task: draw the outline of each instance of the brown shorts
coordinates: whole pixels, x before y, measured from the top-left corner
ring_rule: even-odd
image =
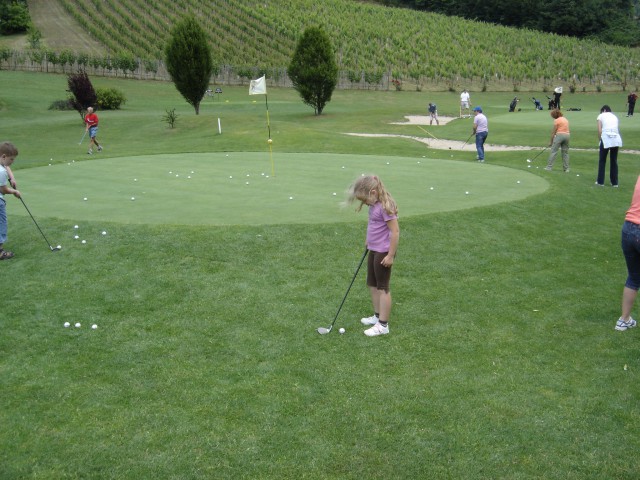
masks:
[[[381,264],[382,260],[387,256],[388,252],[379,252],[369,251],[368,260],[367,286],[376,288],[379,290],[384,290],[387,294],[390,289],[391,267],[386,267]]]

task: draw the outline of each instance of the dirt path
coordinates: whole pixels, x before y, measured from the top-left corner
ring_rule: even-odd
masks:
[[[43,36],[43,43],[48,47],[54,50],[60,51],[64,49],[68,49],[75,52],[82,52],[94,55],[104,55],[105,51],[104,47],[90,37],[57,0],[28,0],[27,2],[32,20],[35,26],[39,29]]]

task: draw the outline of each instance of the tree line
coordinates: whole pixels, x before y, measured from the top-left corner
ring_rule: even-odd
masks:
[[[513,27],[525,28],[575,37],[597,39],[607,43],[626,46],[640,46],[640,27],[636,13],[640,8],[640,0],[611,0],[607,1],[597,0],[489,0],[482,2],[475,0],[384,0],[377,2],[389,6],[397,6],[438,13]]]

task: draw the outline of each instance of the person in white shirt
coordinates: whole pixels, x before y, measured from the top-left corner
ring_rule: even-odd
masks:
[[[599,158],[598,173],[596,185],[600,186],[604,186],[605,171],[608,153],[610,153],[610,182],[613,187],[618,187],[618,168],[617,159],[619,147],[622,147],[622,140],[618,129],[619,121],[617,117],[612,113],[611,109],[608,105],[604,105],[600,110],[600,114],[597,118],[598,131],[599,141]]]
[[[470,117],[471,116],[470,109],[471,103],[470,99],[470,95],[467,91],[466,89],[461,93],[460,98],[460,117],[464,116],[463,115],[463,111],[466,109],[467,112],[466,117]]]

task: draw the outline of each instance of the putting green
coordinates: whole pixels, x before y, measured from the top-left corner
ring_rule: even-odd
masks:
[[[155,155],[120,158],[92,157],[84,161],[20,170],[18,177],[24,200],[36,217],[53,217],[62,219],[144,224],[207,225],[237,225],[327,223],[366,220],[366,213],[354,214],[354,207],[342,208],[346,189],[355,178],[363,173],[378,174],[399,203],[401,217],[464,209],[519,200],[545,191],[549,185],[543,178],[527,172],[493,165],[437,159],[304,153],[300,154],[273,153],[274,177],[269,153],[215,153],[203,154]],[[26,211],[14,205],[9,211],[13,215],[27,215]]]

